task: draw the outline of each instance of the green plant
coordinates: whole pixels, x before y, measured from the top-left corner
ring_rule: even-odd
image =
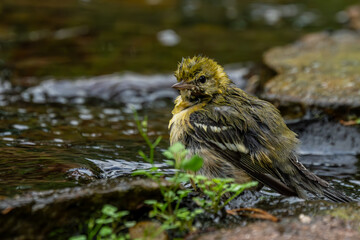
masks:
[[[136,111],[134,110],[133,109],[135,122],[136,123],[138,131],[141,136],[145,141],[149,148],[149,156],[148,156],[141,150],[138,152],[141,157],[147,162],[154,164],[154,153],[155,149],[160,142],[162,138],[161,136],[157,137],[155,141],[152,142],[149,138],[148,135],[148,130],[147,128],[148,124],[147,117],[144,118],[141,122]]]
[[[174,176],[166,178],[170,184],[166,185],[162,184],[164,174],[160,172],[159,168],[155,166],[153,158],[154,156],[154,150],[161,140],[161,138],[157,138],[153,143],[149,138],[147,134],[147,119],[140,121],[135,111],[135,121],[140,134],[145,140],[150,149],[149,157],[143,151],[138,152],[143,159],[151,164],[150,170],[139,170],[132,173],[135,175],[144,175],[158,183],[163,197],[163,201],[149,200],[144,202],[150,205],[154,208],[150,211],[149,217],[154,217],[161,221],[164,229],[178,229],[181,231],[193,229],[192,224],[196,216],[206,211],[216,214],[220,210],[224,208],[228,203],[248,188],[256,186],[258,182],[251,182],[243,184],[236,184],[233,179],[225,179],[221,178],[209,179],[203,176],[190,174],[185,172],[196,172],[203,166],[203,159],[197,155],[187,158],[188,152],[181,143],[175,143],[162,154],[167,158],[166,164],[174,168],[175,172]],[[181,183],[191,182],[196,185],[208,198],[193,197],[193,199],[201,208],[190,211],[189,209],[180,207],[182,200],[188,196],[193,190],[191,189],[181,189]],[[226,201],[221,201],[226,197]]]
[[[192,224],[195,217],[204,211],[201,209],[196,209],[192,211],[181,206],[182,200],[187,197],[192,190],[186,189],[181,189],[181,183],[190,181],[191,175],[190,175],[180,170],[185,170],[198,171],[202,166],[202,160],[199,156],[194,156],[189,159],[186,159],[187,151],[183,145],[179,143],[176,143],[163,153],[169,160],[166,161],[167,165],[175,168],[175,173],[172,177],[168,177],[167,180],[169,184],[163,184],[164,173],[161,172],[159,168],[154,165],[154,150],[161,140],[159,136],[153,143],[149,138],[147,132],[147,119],[140,121],[136,112],[134,114],[137,127],[140,134],[142,136],[149,147],[149,155],[146,155],[143,151],[139,151],[139,155],[147,162],[151,164],[150,170],[138,170],[133,172],[133,175],[144,175],[156,182],[159,186],[164,201],[150,200],[145,201],[146,204],[151,205],[153,209],[149,213],[149,218],[157,218],[162,224],[162,228],[166,230],[171,229],[177,229],[183,231],[192,229]]]
[[[257,185],[257,182],[250,182],[243,184],[237,184],[234,179],[228,178],[219,178],[209,179],[203,176],[199,175],[200,176],[195,176],[191,179],[196,185],[208,198],[208,199],[197,197],[192,198],[198,205],[204,209],[209,212],[216,213],[220,210],[224,208],[229,202],[242,193],[245,189],[253,187]],[[222,201],[226,196],[226,200],[222,202]]]
[[[126,229],[135,225],[135,221],[125,221],[123,218],[130,213],[127,211],[119,211],[116,207],[109,205],[104,205],[102,209],[102,216],[98,218],[90,218],[87,225],[87,235],[80,235],[71,237],[69,240],[92,240],[96,237],[97,240],[125,240],[130,239],[129,235],[121,232]]]
[[[158,219],[162,224],[162,230],[176,229],[180,231],[189,231],[193,230],[193,222],[196,216],[207,211],[215,214],[237,196],[245,189],[251,187],[256,186],[257,182],[252,182],[244,184],[236,184],[233,179],[209,179],[203,176],[190,174],[186,172],[197,172],[203,166],[203,159],[196,155],[188,158],[188,152],[181,143],[175,143],[162,154],[169,160],[165,161],[167,165],[175,169],[174,176],[167,177],[154,163],[154,156],[155,150],[161,140],[161,136],[157,138],[152,142],[148,136],[147,119],[140,121],[136,112],[134,112],[135,120],[139,133],[145,141],[149,148],[148,154],[140,150],[139,155],[152,166],[149,169],[133,171],[133,175],[142,175],[154,181],[158,184],[162,197],[162,201],[148,199],[144,202],[152,207],[148,217]],[[102,216],[99,218],[91,218],[88,222],[87,227],[88,233],[85,235],[74,236],[69,239],[74,240],[110,239],[125,240],[130,239],[128,234],[123,233],[124,230],[134,225],[136,222],[130,222],[123,219],[130,212],[126,211],[117,211],[117,208],[109,205],[105,205],[102,210]],[[196,184],[198,189],[202,191],[208,198],[193,197],[192,200],[197,203],[200,208],[191,210],[181,205],[182,201],[190,195],[194,190],[192,189],[184,189],[182,184],[190,182]],[[222,202],[223,197],[226,196],[226,200]]]

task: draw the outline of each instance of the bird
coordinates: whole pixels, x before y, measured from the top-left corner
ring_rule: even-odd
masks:
[[[327,199],[334,202],[351,202],[351,199],[332,187],[329,183],[308,170],[300,161],[296,151],[299,144],[297,134],[290,130],[285,123],[278,109],[271,103],[251,95],[236,87],[225,72],[223,67],[214,60],[204,56],[185,57],[180,61],[174,74],[178,82],[171,87],[181,92],[175,100],[175,104],[169,124],[170,138],[170,145],[180,142],[186,147],[189,156],[197,155],[203,158],[203,167],[195,173],[205,176],[210,179],[215,178],[233,178],[239,184],[251,181],[258,181],[261,186],[265,185],[279,193],[288,196],[294,196],[309,200],[309,195],[319,199]]]

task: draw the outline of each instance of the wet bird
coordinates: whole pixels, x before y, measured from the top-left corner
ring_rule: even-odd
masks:
[[[204,166],[196,173],[211,178],[234,178],[238,184],[255,180],[284,195],[291,196],[296,196],[307,199],[309,192],[318,197],[325,197],[335,202],[348,202],[352,200],[331,187],[328,182],[320,178],[305,168],[303,164],[298,161],[296,150],[298,143],[297,135],[287,127],[279,112],[271,103],[247,94],[235,86],[224,71],[223,67],[213,60],[202,56],[196,56],[192,58],[183,58],[175,72],[175,76],[178,82],[171,87],[180,91],[180,95],[175,99],[175,106],[172,112],[173,116],[169,123],[171,145],[180,141],[188,150],[190,155],[196,154],[204,158]]]

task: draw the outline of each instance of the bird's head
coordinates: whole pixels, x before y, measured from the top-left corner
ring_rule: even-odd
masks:
[[[199,56],[196,56],[192,58],[183,58],[175,72],[175,76],[178,82],[171,87],[180,90],[181,98],[185,101],[194,102],[198,102],[207,99],[207,100],[212,98],[218,94],[222,94],[224,92],[231,82],[228,77],[224,71],[223,67],[213,60],[208,58]]]

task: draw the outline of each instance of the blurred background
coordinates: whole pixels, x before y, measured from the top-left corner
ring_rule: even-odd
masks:
[[[214,58],[223,64],[238,62],[261,62],[263,52],[272,47],[290,43],[307,32],[333,30],[342,27],[347,20],[347,16],[344,11],[349,5],[359,2],[355,0],[307,0],[303,1],[283,0],[252,1],[248,0],[67,0],[50,0],[46,1],[26,0],[1,0],[0,5],[0,67],[2,78],[11,79],[22,85],[33,84],[28,77],[42,78],[52,76],[61,78],[66,77],[93,76],[125,71],[145,73],[173,72],[180,57],[201,54]]]

